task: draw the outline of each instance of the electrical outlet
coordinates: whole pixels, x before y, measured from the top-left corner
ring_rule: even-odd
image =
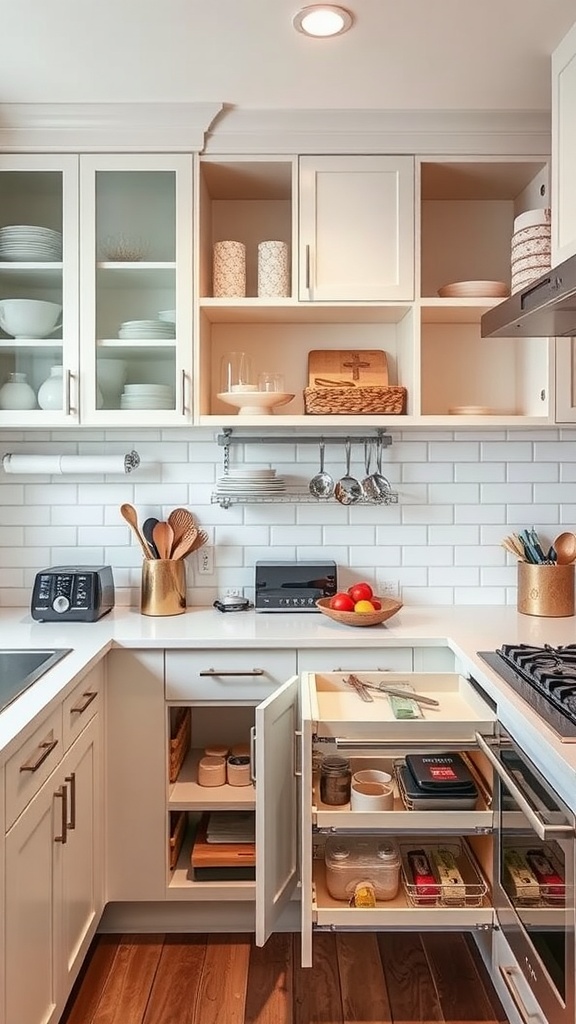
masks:
[[[213,575],[214,570],[213,555],[213,548],[209,545],[205,545],[199,549],[197,555],[198,569],[199,575]]]
[[[243,597],[243,591],[241,587],[226,587],[224,590],[224,597]]]
[[[388,578],[378,578],[378,596],[396,599],[399,599],[400,587],[399,582],[400,581]]]

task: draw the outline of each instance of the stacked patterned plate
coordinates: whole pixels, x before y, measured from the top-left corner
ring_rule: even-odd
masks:
[[[228,474],[220,478],[217,482],[217,492],[221,494],[234,495],[245,497],[263,497],[275,495],[286,490],[286,483],[284,478],[276,476],[276,469],[244,468],[246,469],[231,469]]]
[[[0,228],[0,261],[43,262],[58,262],[62,260],[62,233],[42,226],[12,225]]]
[[[175,323],[158,319],[153,320],[135,320],[123,322],[120,326],[118,334],[119,338],[125,340],[148,340],[152,339],[156,340],[171,339],[175,339]]]
[[[520,290],[545,273],[551,267],[551,209],[533,209],[519,215],[514,221],[514,232],[512,237],[511,250],[512,292]]]
[[[120,406],[121,410],[158,409],[174,409],[174,394],[172,386],[160,384],[125,384],[120,400]]]

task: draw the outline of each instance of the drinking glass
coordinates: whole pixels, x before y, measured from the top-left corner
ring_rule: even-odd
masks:
[[[284,393],[284,379],[282,374],[274,372],[261,372],[258,376],[258,389],[260,392],[279,393]]]
[[[257,391],[257,385],[253,376],[250,357],[246,352],[234,351],[222,356],[221,369],[220,392],[225,393],[244,391]]]

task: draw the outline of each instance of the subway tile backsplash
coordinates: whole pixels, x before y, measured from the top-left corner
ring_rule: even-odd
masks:
[[[141,457],[141,469],[127,476],[69,477],[8,476],[0,468],[0,603],[4,606],[28,607],[35,571],[55,564],[111,563],[114,572],[117,604],[138,607],[142,551],[118,511],[123,501],[136,505],[141,523],[147,516],[165,517],[174,506],[188,506],[213,543],[214,574],[201,575],[196,554],[187,559],[188,605],[208,605],[231,588],[253,599],[253,569],[256,559],[313,559],[330,556],[338,563],[342,587],[359,578],[369,579],[377,588],[397,586],[406,605],[516,604],[516,566],[499,544],[505,534],[534,524],[548,544],[561,529],[576,529],[576,429],[539,428],[528,431],[390,431],[394,444],[384,452],[383,470],[400,496],[397,506],[342,506],[335,502],[290,502],[235,505],[225,510],[211,500],[216,481],[223,471],[223,452],[214,429],[184,429],[128,431],[0,431],[1,453],[86,454],[121,453],[136,447]],[[299,444],[295,433],[293,443],[232,445],[231,463],[276,467],[291,488],[307,493],[307,481],[318,471],[318,446]],[[328,445],[325,468],[337,479],[344,473],[344,446]],[[362,445],[353,445],[352,475],[365,476]]]

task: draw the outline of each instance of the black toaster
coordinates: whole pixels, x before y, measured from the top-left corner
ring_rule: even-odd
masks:
[[[114,605],[114,583],[111,565],[97,566],[72,565],[48,568],[37,573],[34,584],[31,605],[31,615],[34,620],[52,622],[56,621],[89,622],[95,621],[111,610]]]
[[[317,599],[333,596],[337,590],[337,571],[336,562],[329,560],[291,562],[287,561],[255,561],[255,610],[273,612],[318,612],[315,603]]]

